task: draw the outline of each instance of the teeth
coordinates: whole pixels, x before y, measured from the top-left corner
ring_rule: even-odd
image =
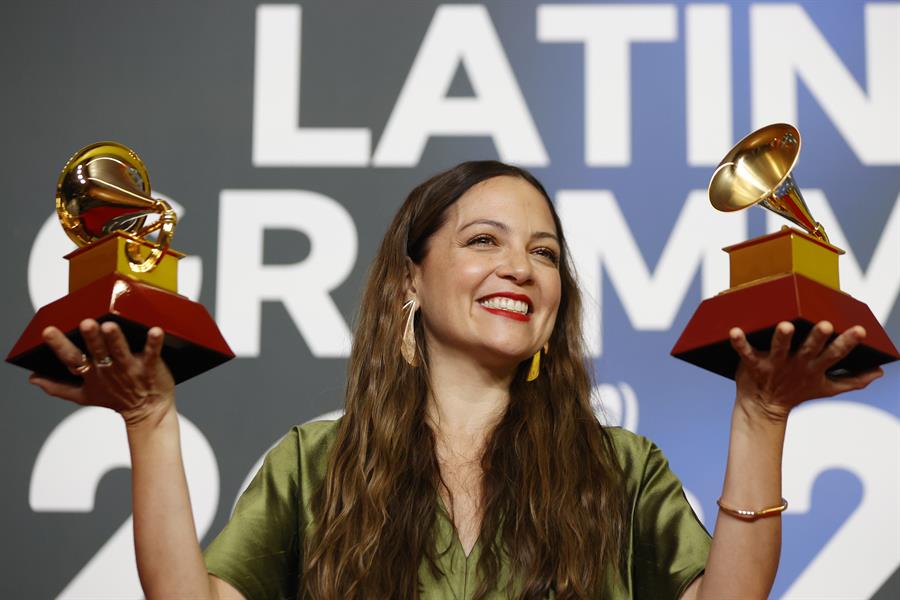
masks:
[[[481,305],[490,308],[505,310],[522,314],[528,314],[528,303],[500,296],[496,296],[479,302]]]

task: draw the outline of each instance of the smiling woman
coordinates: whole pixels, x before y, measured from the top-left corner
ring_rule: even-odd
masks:
[[[344,418],[296,427],[273,450],[236,507],[231,520],[202,556],[196,540],[181,458],[172,377],[159,357],[164,332],[151,328],[144,353],[132,356],[116,324],[85,321],[80,328],[91,356],[84,356],[54,327],[44,331],[45,339],[84,384],[71,386],[33,376],[32,381],[47,392],[79,403],[112,407],[125,418],[132,458],[135,539],[140,577],[148,597],[245,598],[457,598],[577,599],[583,598],[766,598],[774,578],[780,546],[781,456],[788,412],[798,403],[867,386],[881,371],[835,380],[825,374],[866,335],[858,326],[832,339],[832,325],[820,322],[794,354],[789,352],[793,328],[788,322],[778,325],[768,354],[752,349],[739,329],[731,330],[731,343],[741,357],[725,483],[713,542],[697,519],[659,449],[643,437],[598,424],[591,409],[589,363],[582,344],[581,304],[562,227],[544,187],[527,171],[495,161],[466,162],[415,187],[390,225],[371,268],[362,302],[349,367]]]
[[[443,224],[428,241],[425,255],[418,263],[410,260],[411,280],[407,294],[421,306],[425,343],[434,366],[453,364],[480,370],[496,367],[503,378],[520,362],[536,353],[549,339],[555,323],[560,300],[559,241],[550,203],[538,189],[522,178],[506,175],[491,178],[474,185],[446,210]],[[465,376],[480,378],[480,373]]]
[[[313,598],[352,597],[357,589],[376,597],[415,597],[422,581],[432,581],[421,597],[442,597],[457,584],[477,596],[520,593],[527,597],[547,597],[559,579],[572,582],[555,591],[561,595],[598,588],[608,564],[615,564],[624,521],[620,474],[608,437],[593,418],[589,402],[590,385],[580,341],[580,302],[553,207],[541,185],[529,173],[498,162],[467,162],[416,187],[396,216],[375,259],[362,305],[351,363],[345,416],[333,434],[335,451],[325,471],[324,493],[313,500],[317,526],[308,546],[303,580]],[[413,338],[421,368],[411,368],[395,349],[402,338]],[[549,350],[539,379],[526,381],[532,358],[546,344]],[[586,570],[579,544],[589,543],[596,567]],[[411,301],[417,307],[411,328],[401,307]],[[349,506],[346,498],[367,498]],[[555,533],[569,530],[578,534],[562,537]]]

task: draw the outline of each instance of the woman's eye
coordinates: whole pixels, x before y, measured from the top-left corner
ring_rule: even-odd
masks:
[[[534,249],[534,253],[547,259],[553,263],[554,265],[558,265],[559,259],[558,254],[554,250],[544,247]]]
[[[488,235],[479,235],[470,239],[467,244],[470,245],[490,245],[494,244],[494,238]]]

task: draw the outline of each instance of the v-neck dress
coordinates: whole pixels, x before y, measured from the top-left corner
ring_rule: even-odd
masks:
[[[293,428],[266,457],[264,464],[240,499],[228,524],[203,553],[209,573],[230,583],[249,600],[297,599],[300,556],[304,538],[317,522],[311,507],[312,497],[323,480],[336,435],[338,421],[319,421]],[[660,450],[646,438],[616,427],[610,430],[616,454],[626,476],[626,491],[629,503],[626,572],[622,582],[609,581],[597,597],[606,600],[646,599],[651,600],[675,599],[704,570],[711,539],[686,500],[682,487]],[[444,506],[437,501],[435,548],[447,551],[435,553],[443,576],[436,578],[423,560],[419,573],[421,600],[470,600],[478,589],[477,565],[481,548],[480,539],[467,557]],[[510,585],[508,566],[502,565],[497,589],[491,599],[508,598],[515,585]],[[594,560],[590,548],[585,548],[584,561]],[[607,569],[608,565],[596,564],[597,569]]]

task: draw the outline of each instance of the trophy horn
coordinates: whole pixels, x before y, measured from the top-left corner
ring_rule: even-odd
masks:
[[[774,212],[799,226],[811,235],[829,244],[827,236],[822,225],[813,218],[791,173],[799,155],[801,140],[798,130],[790,124],[779,123],[766,126],[751,133],[736,144],[721,161],[714,172],[707,190],[711,203],[718,210],[728,212],[740,210],[755,204]]]
[[[81,248],[118,230],[129,234],[133,241],[126,246],[129,268],[136,273],[147,273],[156,267],[169,247],[177,219],[172,207],[163,200],[151,197],[149,177],[145,166],[135,152],[122,144],[107,141],[89,145],[76,152],[65,165],[57,182],[56,203],[57,215],[67,235]],[[158,220],[146,226],[147,216],[159,215]],[[152,232],[159,232],[156,241],[146,239]],[[151,248],[148,254],[145,249],[148,244]]]

